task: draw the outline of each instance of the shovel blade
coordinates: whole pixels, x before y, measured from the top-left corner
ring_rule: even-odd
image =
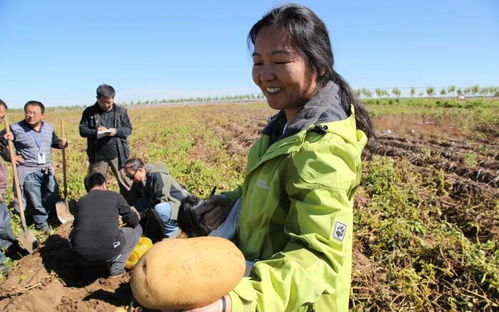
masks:
[[[36,249],[39,245],[38,241],[37,240],[32,232],[28,230],[24,231],[17,237],[20,247],[26,250],[31,254],[33,253],[34,249]]]
[[[56,203],[56,208],[57,216],[59,220],[62,224],[64,224],[68,222],[72,222],[74,220],[74,216],[71,213],[69,209],[68,204],[66,201],[61,201]]]

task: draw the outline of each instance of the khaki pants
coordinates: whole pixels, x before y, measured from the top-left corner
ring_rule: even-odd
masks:
[[[107,173],[108,167],[111,166],[112,171],[117,180],[120,190],[120,192],[124,197],[130,189],[132,182],[126,175],[123,169],[119,169],[119,162],[118,157],[110,160],[105,160],[92,163],[89,164],[89,175],[98,172],[102,174],[106,177]]]

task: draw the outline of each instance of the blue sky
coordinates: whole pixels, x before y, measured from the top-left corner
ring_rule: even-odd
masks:
[[[116,87],[116,102],[253,93],[259,92],[251,80],[251,54],[246,45],[246,36],[252,25],[271,8],[287,2],[254,0],[250,1],[223,0],[215,1],[104,1],[90,0],[80,1],[54,0],[36,1],[0,0],[0,97],[11,107],[20,107],[30,99],[40,100],[48,106],[73,105],[91,105],[95,99],[95,88],[103,82]],[[337,71],[355,88],[434,87],[455,85],[463,88],[475,84],[482,86],[499,86],[499,0],[344,1],[328,0],[298,2],[309,7],[324,20],[330,32]]]

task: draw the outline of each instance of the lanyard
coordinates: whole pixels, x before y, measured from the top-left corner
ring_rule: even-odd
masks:
[[[40,132],[38,132],[33,129],[32,128],[29,132],[40,151],[43,140],[42,130],[43,124],[40,127]]]

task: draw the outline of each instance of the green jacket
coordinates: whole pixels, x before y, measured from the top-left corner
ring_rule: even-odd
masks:
[[[352,211],[354,195],[360,182],[361,164],[361,152],[367,141],[365,134],[356,128],[353,108],[351,115],[345,119],[322,123],[315,123],[292,135],[281,139],[269,146],[270,136],[265,134],[251,147],[248,158],[247,174],[243,184],[234,191],[225,193],[233,203],[238,197],[243,199],[238,223],[237,244],[244,254],[247,260],[256,261],[249,277],[242,280],[230,293],[233,311],[347,311],[350,292],[352,256]]]

